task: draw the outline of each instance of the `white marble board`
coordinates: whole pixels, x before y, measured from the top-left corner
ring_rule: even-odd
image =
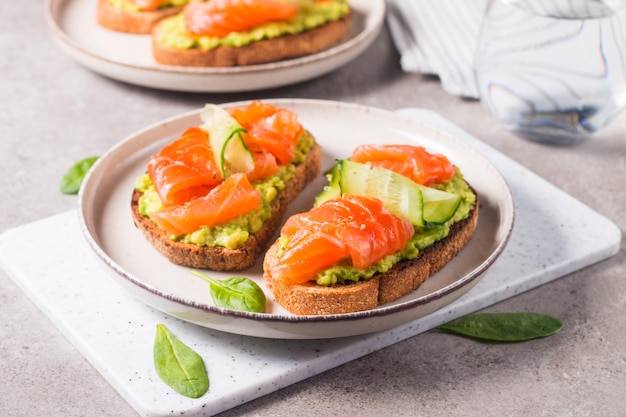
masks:
[[[128,294],[109,277],[86,244],[80,230],[76,211],[66,212],[9,230],[0,236],[0,264],[14,281],[141,416],[185,415],[210,416],[234,407],[433,328],[440,324],[483,308],[607,258],[618,252],[622,234],[615,224],[502,154],[433,113],[418,109],[404,109],[399,112],[445,129],[472,144],[499,169],[511,188],[515,201],[516,225],[506,250],[471,291],[450,305],[428,316],[384,332],[346,338],[319,340],[273,340],[221,333],[178,320],[144,305]],[[194,348],[206,361],[211,383],[209,392],[199,399],[185,398],[175,393],[159,380],[153,368],[152,349],[157,323],[165,323],[183,341]],[[65,236],[55,246],[38,236]],[[33,262],[29,255],[33,250],[39,254],[37,262]],[[583,241],[575,238],[581,235],[587,236]]]

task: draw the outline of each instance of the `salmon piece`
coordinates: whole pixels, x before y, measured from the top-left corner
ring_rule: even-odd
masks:
[[[411,179],[415,182],[427,186],[436,183],[440,183],[450,179],[456,174],[456,167],[450,162],[446,156],[439,154],[433,154],[429,152],[422,146],[402,145],[360,145],[352,152],[351,159],[356,162],[367,163],[371,165],[388,169]]]
[[[304,133],[304,129],[300,122],[297,114],[289,110],[277,107],[268,103],[263,103],[257,100],[244,107],[240,107],[229,109],[230,114],[248,131],[244,136],[244,141],[249,150],[254,154],[263,153],[269,153],[273,155],[279,165],[288,165],[292,160],[299,137]]]
[[[340,261],[345,259],[353,266],[360,269],[365,269],[381,259],[402,249],[414,234],[414,228],[410,222],[394,215],[385,208],[381,200],[359,196],[346,196],[346,197],[330,200],[307,212],[294,215],[289,218],[281,229],[281,235],[291,238],[284,252],[270,268],[270,273],[288,283],[301,283],[314,279],[315,275]]]
[[[227,110],[231,116],[235,118],[245,129],[249,129],[255,122],[268,117],[277,112],[278,108],[274,105],[270,103],[265,103],[260,100],[256,100],[243,107],[232,107]]]
[[[291,285],[303,283],[312,279],[320,272],[336,264],[341,260],[349,256],[345,247],[346,246],[331,236],[320,233],[310,233],[310,230],[302,229],[295,233],[291,238],[288,246],[281,256],[280,261],[271,267],[271,272],[272,276],[280,277],[284,282]]]
[[[222,181],[221,173],[215,164],[214,155],[208,140],[208,133],[200,128],[194,127],[188,129],[176,140],[162,149],[159,154],[152,157],[148,164],[148,173],[162,202],[165,207],[180,205],[192,199],[206,195],[210,190]]]
[[[237,173],[228,177],[221,183],[212,189],[206,196],[192,200],[181,206],[168,207],[151,214],[151,219],[170,235],[178,235],[187,234],[197,230],[204,226],[213,227],[225,223],[251,211],[261,207],[261,193],[253,187],[245,174]]]
[[[247,174],[250,181],[253,182],[267,178],[276,174],[279,172],[279,166],[275,158],[272,154],[268,153],[263,153],[257,152],[253,153],[254,161],[255,161],[254,168],[249,172]]]
[[[251,126],[244,137],[244,141],[250,150],[254,152],[267,152],[273,154],[280,165],[287,165],[292,161],[295,149],[298,139],[304,131],[298,121],[297,115],[287,110],[281,109],[272,115],[260,120]]]
[[[133,4],[134,3],[143,11],[151,11],[156,10],[160,7],[163,2],[162,0],[133,0]]]
[[[188,30],[194,34],[218,37],[224,37],[233,32],[247,31],[255,27],[268,22],[289,20],[299,12],[299,8],[294,4],[277,0],[212,0],[207,2],[191,2],[184,8],[185,22]]]

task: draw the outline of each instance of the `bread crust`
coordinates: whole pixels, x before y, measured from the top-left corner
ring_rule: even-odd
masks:
[[[211,50],[191,49],[178,49],[160,45],[158,41],[162,36],[161,24],[155,24],[152,33],[152,46],[153,56],[156,62],[165,65],[199,67],[227,67],[242,66],[272,62],[303,56],[319,52],[330,47],[341,39],[347,32],[350,26],[351,18],[351,12],[345,16],[322,26],[297,34],[281,36],[276,38],[262,40],[240,47],[220,46]]]
[[[295,285],[287,284],[269,274],[269,266],[275,262],[279,243],[275,242],[268,250],[264,259],[264,283],[273,294],[276,301],[287,310],[296,315],[320,315],[349,313],[368,310],[392,301],[417,289],[429,277],[440,270],[458,254],[469,242],[477,226],[479,212],[478,197],[467,218],[452,225],[448,235],[420,252],[415,259],[401,261],[385,273],[377,274],[369,280],[345,285],[321,286],[311,282]]]
[[[270,241],[278,230],[289,205],[308,184],[320,174],[322,158],[322,148],[315,142],[305,161],[297,166],[295,175],[287,182],[286,186],[272,202],[272,213],[270,218],[258,232],[250,235],[246,243],[235,249],[230,249],[214,246],[200,246],[171,240],[166,233],[147,217],[139,213],[138,202],[143,192],[134,189],[131,200],[131,208],[134,224],[154,247],[168,259],[175,264],[201,269],[210,269],[218,271],[239,271],[251,267],[266,249]]]
[[[150,34],[156,23],[165,18],[176,14],[182,11],[183,7],[169,7],[163,8],[153,11],[148,11],[128,12],[118,9],[113,6],[106,0],[99,0],[97,6],[96,19],[99,25],[108,29],[120,32],[139,34]]]

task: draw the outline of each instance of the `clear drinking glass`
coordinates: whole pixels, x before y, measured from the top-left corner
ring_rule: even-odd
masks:
[[[585,139],[605,126],[626,106],[626,0],[490,0],[486,9],[477,48],[475,68],[481,101],[506,128],[525,138],[539,142],[557,144],[571,144]]]

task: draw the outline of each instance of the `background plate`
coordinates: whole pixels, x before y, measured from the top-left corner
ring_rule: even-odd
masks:
[[[388,329],[423,316],[448,304],[467,292],[476,282],[478,277],[501,254],[512,228],[514,215],[513,200],[508,186],[496,168],[476,150],[464,142],[436,128],[401,117],[394,113],[352,104],[313,100],[271,100],[278,105],[289,108],[298,113],[304,126],[312,132],[324,149],[323,171],[334,165],[336,159],[347,157],[359,143],[418,143],[435,152],[443,153],[464,172],[466,178],[480,195],[481,211],[478,227],[470,244],[443,270],[433,276],[417,290],[393,302],[369,311],[348,314],[319,316],[294,316],[275,303],[262,281],[262,258],[250,269],[235,274],[253,278],[264,288],[268,298],[267,314],[259,314],[226,310],[213,306],[206,283],[191,274],[189,269],[172,264],[152,247],[134,226],[129,207],[130,197],[136,177],[145,171],[149,157],[187,128],[199,124],[199,110],[163,121],[125,139],[101,157],[83,183],[79,203],[79,215],[89,244],[121,283],[144,302],[173,316],[210,328],[245,335],[275,338],[325,338],[355,335]],[[308,210],[325,183],[321,175],[297,199],[290,208],[290,213]],[[210,272],[215,278],[227,278],[234,273]]]
[[[316,54],[274,63],[230,68],[196,68],[159,65],[153,61],[149,36],[118,33],[100,27],[95,21],[97,0],[46,0],[46,19],[51,32],[58,44],[76,60],[91,70],[114,79],[142,86],[176,91],[199,92],[235,92],[250,91],[287,85],[307,80],[331,72],[355,58],[371,44],[381,29],[385,14],[385,2],[380,0],[352,0],[353,20],[350,30],[336,46]]]

